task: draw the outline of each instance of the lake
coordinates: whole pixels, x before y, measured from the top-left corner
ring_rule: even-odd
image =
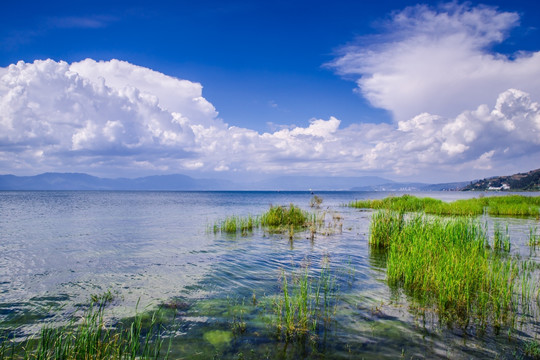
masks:
[[[520,346],[540,332],[536,317],[526,321],[509,334],[506,330],[481,333],[442,326],[433,315],[420,316],[410,308],[407,296],[389,288],[385,282],[385,267],[380,255],[371,253],[368,242],[371,212],[342,206],[355,199],[373,199],[400,194],[379,192],[316,192],[324,200],[319,210],[310,208],[311,193],[307,192],[152,192],[15,191],[0,193],[0,336],[17,339],[36,332],[45,324],[63,324],[94,296],[110,291],[115,295],[109,310],[111,322],[133,315],[135,311],[152,311],[161,307],[175,312],[166,316],[166,336],[172,337],[171,352],[174,358],[287,359],[304,358],[495,358],[514,358]],[[340,296],[331,303],[334,316],[312,338],[295,341],[276,336],[271,323],[272,301],[283,285],[283,278],[304,271],[319,275],[327,267],[331,269],[334,289]],[[287,205],[291,202],[309,211],[324,212],[330,224],[326,233],[318,232],[312,240],[308,231],[293,234],[271,233],[258,229],[244,236],[214,233],[212,225],[230,215],[260,215],[272,205]],[[539,225],[538,219],[491,218],[481,217],[492,232],[495,221],[509,227],[513,253],[538,263],[540,256],[527,245],[530,228]],[[469,192],[431,192],[414,195],[433,197],[448,201],[479,196]],[[232,331],[241,323],[242,331]]]

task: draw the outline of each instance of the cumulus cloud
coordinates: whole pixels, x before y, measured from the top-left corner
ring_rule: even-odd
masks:
[[[224,172],[291,173],[356,175],[362,173],[421,178],[427,181],[461,180],[467,175],[474,176],[490,169],[528,169],[531,163],[540,156],[540,105],[525,91],[510,89],[502,92],[486,104],[464,111],[453,117],[425,113],[391,124],[358,124],[343,128],[338,118],[312,119],[307,127],[284,127],[265,133],[228,125],[218,118],[216,110],[202,95],[202,85],[167,76],[161,73],[120,61],[99,62],[88,60],[71,64],[46,60],[29,63],[20,62],[0,69],[0,167],[4,173],[31,174],[46,171],[81,171],[104,176],[137,176],[145,174],[204,171]],[[470,173],[460,172],[472,168]]]
[[[179,113],[161,107],[157,96],[127,84],[123,87],[110,85],[103,77],[95,80],[77,73],[68,63],[45,60],[32,63],[20,62],[2,70],[0,81],[0,149],[3,154],[10,152],[14,155],[3,157],[17,159],[15,166],[23,168],[51,168],[61,163],[64,170],[70,166],[96,166],[122,157],[127,164],[147,157],[179,159],[188,157],[194,143],[194,135],[189,125],[190,119]],[[208,116],[207,122],[211,122],[216,114],[204,108],[200,110],[200,85],[192,83],[192,89],[184,83],[178,92],[182,93],[180,102],[191,96],[194,104],[185,106],[187,112],[198,113],[198,120]],[[4,162],[4,169],[11,167]],[[186,87],[191,91],[182,92]],[[124,63],[128,67],[138,68]]]
[[[97,61],[90,59],[71,64],[70,69],[90,81],[98,83],[106,80],[106,85],[117,91],[121,91],[127,87],[137,89],[142,95],[152,101],[156,101],[158,106],[165,111],[177,114],[182,117],[190,119],[190,121],[208,126],[214,124],[217,120],[217,113],[213,105],[202,96],[202,85],[191,81],[174,78],[153,70],[114,59],[110,61]]]
[[[517,13],[499,11],[495,7],[461,4],[454,2],[433,8],[423,4],[393,14],[383,34],[361,39],[357,43],[341,49],[341,55],[329,65],[337,70],[339,74],[356,77],[359,92],[375,106],[391,111],[397,121],[407,120],[423,112],[449,117],[454,117],[464,110],[475,108],[481,104],[492,104],[499,94],[510,88],[517,88],[536,97],[540,96],[540,52],[517,53],[510,56],[491,52],[493,46],[504,41],[509,31],[520,23]]]

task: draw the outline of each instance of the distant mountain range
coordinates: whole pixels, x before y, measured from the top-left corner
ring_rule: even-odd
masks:
[[[375,176],[352,177],[310,176],[280,176],[261,181],[251,182],[234,181],[215,179],[198,179],[178,174],[141,177],[132,179],[126,178],[101,178],[82,173],[46,173],[34,176],[0,175],[0,190],[116,190],[139,191],[234,191],[251,190],[274,191],[399,191],[420,191],[499,190],[540,190],[540,169],[524,173],[494,177],[473,182],[457,182],[436,184],[418,183],[402,183]]]
[[[348,190],[356,186],[373,186],[379,184],[392,182],[387,179],[376,177],[324,177],[290,176],[277,177],[262,181],[250,183],[233,182],[228,180],[210,179],[197,179],[184,175],[168,175],[141,177],[133,179],[123,178],[112,179],[108,178],[101,178],[81,173],[46,173],[34,176],[0,175],[0,190],[127,190],[148,191],[152,190],[163,191],[184,191],[239,190],[266,190],[301,191]]]
[[[34,176],[26,176],[0,175],[0,190],[214,190],[231,189],[235,187],[233,183],[225,180],[207,179],[196,179],[183,175],[170,175],[142,177],[133,179],[123,178],[110,179],[108,178],[101,178],[81,173],[46,173]]]
[[[487,191],[491,190],[512,191],[540,191],[540,169],[536,169],[528,172],[505,176],[497,176],[475,181],[464,187],[462,190],[467,191]]]

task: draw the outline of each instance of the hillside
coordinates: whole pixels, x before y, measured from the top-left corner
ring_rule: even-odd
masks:
[[[476,181],[468,185],[461,190],[465,191],[485,191],[490,190],[513,191],[540,191],[540,168],[526,173],[522,173],[506,176],[498,176]]]

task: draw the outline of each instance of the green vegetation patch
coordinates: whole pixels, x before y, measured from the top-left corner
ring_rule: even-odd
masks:
[[[479,222],[463,217],[450,219],[436,218],[429,218],[421,214],[407,218],[401,213],[386,210],[375,213],[371,222],[370,246],[377,251],[385,251],[387,255],[387,281],[390,286],[402,289],[416,301],[419,309],[434,308],[440,320],[451,324],[456,323],[465,328],[472,323],[483,329],[490,325],[497,329],[504,325],[514,325],[520,303],[528,306],[530,302],[531,284],[526,279],[528,275],[519,273],[520,268],[518,260],[511,258],[500,250],[507,250],[505,240],[497,239],[490,245],[485,231]]]
[[[308,221],[310,218],[309,213],[292,204],[288,206],[271,206],[269,210],[262,215],[261,215],[260,219],[263,226],[274,227],[307,227]]]
[[[220,348],[229,344],[231,341],[233,337],[233,333],[231,331],[217,330],[211,330],[205,333],[204,332],[203,338],[215,347]]]
[[[321,329],[326,329],[335,317],[339,298],[336,278],[331,274],[328,261],[318,274],[310,276],[309,268],[305,267],[301,273],[288,275],[283,272],[282,277],[281,291],[272,304],[275,316],[273,323],[276,328],[278,335],[290,340],[305,338],[308,334],[313,340]]]
[[[241,233],[243,236],[252,231],[256,228],[263,227],[273,232],[283,232],[288,231],[292,233],[292,230],[300,228],[305,229],[311,226],[317,222],[317,216],[308,212],[293,204],[287,206],[271,206],[269,210],[259,216],[249,216],[243,217],[234,215],[228,217],[224,220],[214,224],[213,229],[214,233],[222,232],[223,233],[234,234]]]
[[[157,313],[152,316],[138,314],[131,320],[113,327],[105,322],[105,304],[110,301],[109,294],[99,297],[99,303],[93,303],[89,309],[85,311],[81,318],[75,315],[69,324],[55,328],[47,326],[43,327],[38,335],[17,343],[5,341],[0,343],[0,359],[41,359],[45,360],[60,359],[72,360],[79,359],[154,359],[159,357],[162,352],[162,340],[160,332],[159,317]]]
[[[507,196],[498,196],[458,200],[448,203],[440,200],[427,197],[421,198],[409,195],[404,195],[399,197],[388,197],[383,199],[369,200],[358,200],[350,202],[348,206],[356,208],[384,209],[402,212],[424,212],[428,214],[451,216],[468,216],[481,215],[486,211],[489,215],[522,216],[539,216],[540,202],[540,197],[533,197],[517,195]]]
[[[239,232],[245,235],[250,232],[252,232],[254,228],[260,227],[260,221],[258,217],[249,216],[243,217],[233,215],[228,217],[222,221],[218,223],[214,224],[213,229],[214,233],[221,232],[230,234],[234,234]]]

